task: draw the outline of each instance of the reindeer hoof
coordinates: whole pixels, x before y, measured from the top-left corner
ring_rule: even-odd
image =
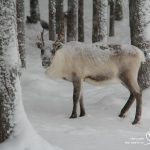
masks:
[[[70,119],[72,119],[77,118],[77,114],[72,114],[70,117]]]
[[[84,113],[80,113],[80,116],[78,117],[82,117],[86,115],[85,111]]]
[[[119,116],[121,118],[125,118],[127,116],[124,114],[120,113]]]
[[[134,125],[139,124],[140,120],[139,119],[135,119],[132,123],[132,125]]]

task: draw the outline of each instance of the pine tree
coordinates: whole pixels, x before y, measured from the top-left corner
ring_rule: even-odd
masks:
[[[67,20],[67,39],[68,43],[70,41],[76,41],[77,39],[77,4],[78,4],[77,0],[68,0],[68,5]]]
[[[19,92],[17,88],[18,88],[19,80],[18,74],[19,66],[18,62],[19,58],[17,47],[17,38],[16,27],[17,29],[16,22],[16,1],[12,0],[2,0],[4,1],[0,1],[0,30],[0,142],[2,142],[9,138],[12,133],[13,133],[15,125],[15,109],[17,102],[19,99]]]
[[[115,13],[115,19],[119,21],[123,19],[123,11],[122,4],[122,0],[116,0]],[[133,1],[131,0],[130,0],[128,1]]]
[[[27,16],[27,23],[37,23],[40,19],[40,15],[39,2],[38,0],[30,0],[30,16]]]
[[[26,67],[25,54],[25,33],[24,18],[24,0],[16,0],[16,4],[17,16],[17,30],[18,36],[17,34],[18,42],[19,51],[20,55],[21,63],[22,68],[25,68]]]
[[[49,0],[49,40],[55,41],[56,37],[56,16],[55,18],[56,14],[56,10],[55,6],[56,8],[55,0]]]
[[[131,41],[132,45],[134,45],[138,47],[146,54],[150,49],[150,41],[149,37],[150,35],[147,35],[147,29],[149,29],[150,23],[150,16],[149,18],[150,12],[149,10],[150,2],[149,0],[133,0],[129,2],[130,16],[130,21],[131,37]],[[150,58],[147,57],[147,60],[145,64],[143,64],[139,72],[138,81],[141,88],[144,89],[150,86]]]
[[[84,42],[84,0],[78,0],[78,41],[83,42]]]
[[[63,1],[65,0],[58,0],[60,1],[56,1],[56,33],[58,34],[58,38],[60,38],[61,36],[61,39],[63,35],[64,36],[65,33],[64,28],[64,18],[63,5]],[[63,36],[63,40],[62,42],[64,42],[64,38],[65,39]]]
[[[106,0],[93,0],[93,29],[92,38],[92,42],[104,41],[105,43],[107,40],[107,15],[108,5],[108,1]]]
[[[110,10],[110,18],[109,31],[109,36],[114,36],[115,32],[115,0],[109,0]]]

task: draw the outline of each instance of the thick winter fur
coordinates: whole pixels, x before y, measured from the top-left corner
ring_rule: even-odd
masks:
[[[127,87],[131,93],[129,99],[126,104],[123,108],[119,116],[124,117],[126,112],[130,107],[135,98],[136,100],[136,114],[133,124],[139,123],[141,115],[142,93],[138,84],[137,81],[138,72],[142,62],[146,61],[145,60],[143,52],[134,46],[128,45],[117,45],[113,44],[107,45],[97,44],[99,43],[93,44],[84,44],[77,42],[70,42],[64,45],[59,49],[55,53],[51,61],[51,65],[47,69],[47,75],[52,78],[60,78],[72,81],[74,88],[73,101],[74,103],[71,118],[77,118],[77,105],[80,101],[81,111],[80,116],[84,116],[85,112],[83,102],[82,87],[82,83],[85,82],[96,85],[100,85],[107,82],[114,81],[119,81]]]

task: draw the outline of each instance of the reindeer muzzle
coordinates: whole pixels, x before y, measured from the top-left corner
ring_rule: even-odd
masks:
[[[44,68],[45,68],[49,67],[51,63],[50,60],[50,59],[45,58],[44,60],[43,58],[42,65]]]

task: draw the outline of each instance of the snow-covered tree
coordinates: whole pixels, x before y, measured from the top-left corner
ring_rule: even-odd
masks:
[[[68,5],[67,20],[67,39],[68,43],[70,41],[76,41],[77,39],[77,12],[78,4],[78,0],[68,0]]]
[[[27,16],[27,22],[30,23],[37,23],[40,19],[40,15],[39,2],[38,0],[30,0],[30,17]]]
[[[0,1],[0,50],[0,142],[2,142],[9,138],[14,129],[15,125],[14,115],[16,104],[20,97],[19,96],[17,92],[18,92],[19,77],[18,72],[19,74],[19,58],[17,44],[16,23],[16,5],[15,1],[7,0],[2,0],[4,1]]]
[[[18,42],[18,46],[20,55],[21,63],[22,68],[25,68],[26,67],[25,54],[25,33],[24,18],[24,0],[16,0],[16,4],[17,16],[17,30],[18,36],[17,34]]]
[[[109,0],[108,3],[109,1],[110,9],[110,17],[109,30],[109,36],[114,36],[115,32],[115,0]]]
[[[108,0],[93,0],[93,29],[92,38],[92,42],[104,41],[105,43],[107,40],[107,16],[108,4]]]
[[[16,0],[0,0],[0,56],[0,150],[44,150],[54,150],[55,148],[50,145],[40,137],[39,137],[33,129],[28,120],[25,114],[24,109],[22,104],[22,100],[20,82],[20,77],[19,79],[20,71],[20,66],[19,62],[20,62],[18,47],[17,34],[16,8]]]
[[[49,0],[49,40],[55,41],[56,37],[56,7],[55,9],[56,5],[55,0]]]
[[[84,42],[84,0],[78,0],[78,41],[83,42]]]
[[[146,55],[147,52],[150,52],[150,15],[149,6],[150,8],[150,1],[148,0],[131,0],[133,1],[129,1],[130,13],[130,19],[131,37],[131,41],[132,45],[134,45],[138,47],[143,51],[144,51]],[[148,57],[147,60],[145,64],[143,64],[140,70],[138,80],[140,85],[142,89],[146,88],[150,86],[150,60]]]
[[[116,0],[115,11],[115,19],[119,21],[123,19],[123,14],[122,1],[124,0]],[[133,0],[128,0],[131,1]]]
[[[58,0],[60,1],[56,1],[56,32],[58,35],[58,37],[61,37],[63,34],[63,37],[65,33],[64,28],[64,17],[63,4],[64,0]],[[64,40],[64,37],[63,38]]]

